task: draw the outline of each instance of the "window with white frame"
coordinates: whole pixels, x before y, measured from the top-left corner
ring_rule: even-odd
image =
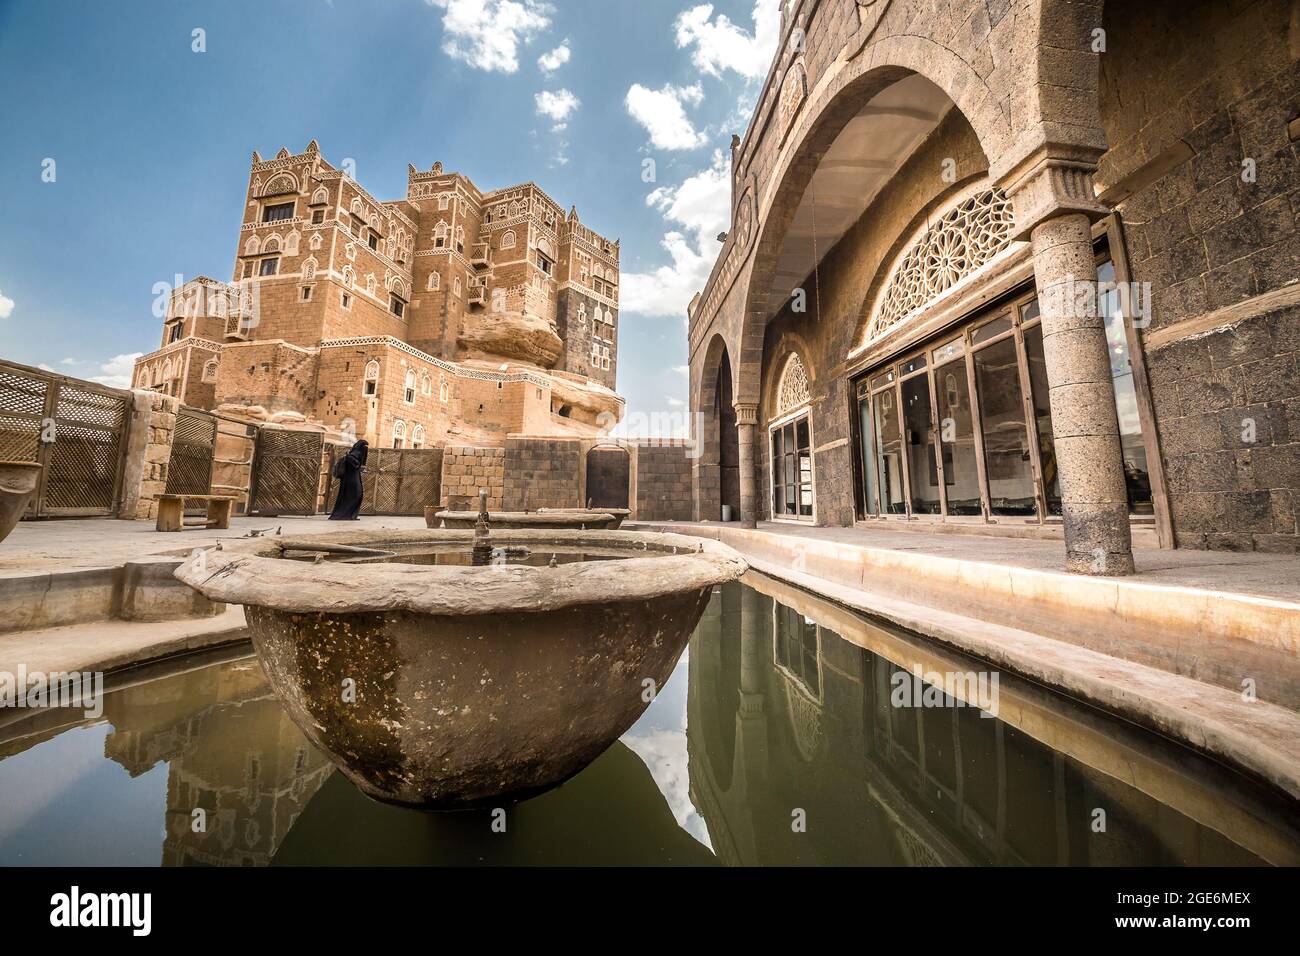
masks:
[[[393,443],[392,447],[395,449],[400,449],[404,447],[406,438],[407,427],[405,421],[399,419],[394,422],[393,429]]]
[[[431,377],[427,371],[422,371],[420,377],[420,390],[422,395],[429,396],[432,394],[432,382]]]
[[[425,440],[425,431],[423,425],[416,424],[412,430],[411,443],[411,448],[422,448]]]
[[[405,377],[403,399],[406,404],[411,405],[415,404],[416,396],[417,377],[415,370],[408,370]]]
[[[426,285],[427,291],[437,291],[440,287],[440,274],[436,271],[430,273]]]
[[[440,402],[446,404],[449,400],[449,384],[444,375],[440,374],[439,381],[439,398]]]
[[[374,396],[377,392],[377,386],[380,370],[380,363],[376,360],[371,360],[365,365],[363,384],[363,394],[367,396]]]

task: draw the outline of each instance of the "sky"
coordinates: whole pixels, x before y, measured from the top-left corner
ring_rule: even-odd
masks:
[[[351,159],[359,182],[381,200],[404,196],[408,163],[464,172],[484,191],[532,180],[597,232],[622,240],[618,390],[627,397],[629,434],[686,432],[686,304],[704,285],[720,247],[715,237],[729,226],[729,144],[732,133],[744,134],[777,42],[778,0],[222,0],[0,0],[0,210],[0,357],[118,386],[127,386],[133,357],[160,347],[159,292],[199,274],[230,280],[252,151],[300,153],[313,137],[335,167]]]

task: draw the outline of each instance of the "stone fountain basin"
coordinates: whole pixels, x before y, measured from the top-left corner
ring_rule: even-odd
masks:
[[[227,541],[181,565],[176,576],[211,599],[243,605],[258,657],[293,722],[364,792],[381,801],[433,810],[492,805],[557,786],[590,763],[635,722],[670,675],[716,585],[741,577],[748,566],[736,552],[717,542],[670,534],[520,530],[492,535],[497,547],[620,549],[635,557],[543,567],[306,562],[278,558],[284,548],[310,550],[335,546],[397,549],[453,543],[470,549],[473,533],[448,530],[403,532],[379,530],[302,537]]]
[[[489,513],[489,524],[494,534],[499,529],[601,529],[618,525],[622,519],[605,511],[587,512],[493,512]],[[447,529],[471,529],[475,527],[479,516],[477,512],[463,511],[439,511],[434,516],[434,527],[441,526]]]
[[[28,461],[2,460],[0,464],[0,541],[4,540],[12,531],[25,512],[39,482],[42,464]]]
[[[608,527],[613,530],[620,528],[624,520],[630,516],[632,510],[624,508],[538,508],[538,514],[588,515],[609,514],[615,519]]]

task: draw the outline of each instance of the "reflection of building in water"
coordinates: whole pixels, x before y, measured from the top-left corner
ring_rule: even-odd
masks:
[[[106,754],[137,777],[161,761],[169,762],[166,825],[162,865],[266,865],[301,811],[332,771],[332,765],[308,744],[274,698],[255,659],[239,663],[201,668],[169,679],[153,681],[108,696],[105,716],[115,726],[105,743]],[[194,809],[204,809],[207,821],[203,832],[194,832]]]
[[[974,707],[895,707],[890,703],[891,677],[903,668],[847,641],[793,609],[753,590],[730,584],[714,597],[691,644],[687,735],[692,800],[705,820],[714,849],[725,864],[803,864],[944,865],[1010,863],[1090,865],[1259,862],[1245,850],[1174,809],[1038,741],[1000,719],[981,718]],[[1106,831],[1092,832],[1094,808],[1106,809]],[[791,818],[798,809],[804,811],[807,832],[795,832]]]

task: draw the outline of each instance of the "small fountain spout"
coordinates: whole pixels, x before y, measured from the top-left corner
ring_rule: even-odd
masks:
[[[488,506],[488,493],[486,489],[480,489],[479,493],[480,503],[479,513],[473,536],[472,561],[473,566],[484,566],[491,562],[493,549],[490,537],[490,528]]]

